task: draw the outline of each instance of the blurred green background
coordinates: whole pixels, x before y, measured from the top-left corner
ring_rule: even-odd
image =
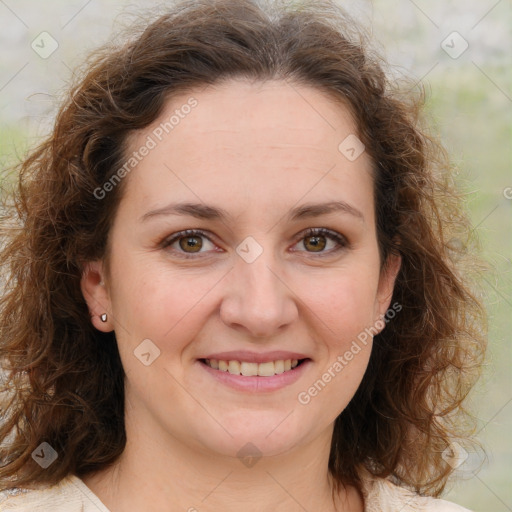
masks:
[[[477,463],[472,456],[457,471],[460,480],[449,488],[446,498],[479,512],[500,512],[512,510],[512,347],[510,334],[512,306],[512,190],[505,198],[507,188],[512,186],[512,73],[512,3],[508,0],[495,1],[393,0],[357,1],[338,2],[371,31],[378,47],[397,72],[422,81],[428,92],[427,111],[452,158],[461,170],[458,180],[465,193],[474,229],[480,240],[483,254],[492,267],[483,281],[484,298],[489,312],[489,355],[484,375],[473,395],[473,408],[478,419],[480,439],[486,448],[488,460],[477,474],[474,470]],[[4,169],[18,158],[50,128],[55,110],[75,67],[80,64],[89,50],[106,41],[114,28],[129,21],[131,14],[147,7],[153,9],[162,4],[152,1],[125,2],[118,0],[47,0],[43,3],[32,0],[0,1],[0,168]],[[47,50],[55,40],[59,47],[48,58],[43,58],[30,46],[44,30],[52,39],[45,39]],[[455,59],[440,47],[444,40],[454,52],[467,42],[468,48]]]

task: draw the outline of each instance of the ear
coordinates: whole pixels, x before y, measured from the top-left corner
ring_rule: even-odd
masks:
[[[92,322],[95,328],[103,332],[109,332],[113,330],[113,324],[111,318],[111,304],[109,294],[105,284],[103,264],[101,261],[96,261],[92,262],[88,262],[84,267],[81,279],[81,290],[90,312]],[[107,315],[107,321],[103,322],[100,317],[106,313]]]
[[[387,258],[381,270],[376,299],[375,308],[376,320],[383,318],[389,307],[393,293],[396,278],[401,266],[401,256],[397,253],[390,253]]]

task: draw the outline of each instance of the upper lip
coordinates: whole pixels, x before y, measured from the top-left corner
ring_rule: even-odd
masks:
[[[209,359],[229,361],[230,360],[234,360],[246,362],[261,363],[273,361],[292,359],[309,359],[306,355],[297,352],[281,351],[274,351],[262,353],[258,353],[249,351],[227,351],[225,352],[213,353],[198,359]]]

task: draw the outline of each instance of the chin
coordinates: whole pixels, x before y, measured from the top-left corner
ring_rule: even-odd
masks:
[[[246,412],[242,413],[238,411],[229,418],[222,422],[222,428],[215,421],[216,427],[204,441],[205,446],[209,449],[222,455],[241,458],[248,457],[275,456],[283,454],[296,447],[308,436],[303,424],[300,432],[296,428],[292,417],[296,414],[291,408],[269,413],[258,411]]]

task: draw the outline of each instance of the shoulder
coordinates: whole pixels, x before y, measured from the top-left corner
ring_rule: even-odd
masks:
[[[23,512],[46,512],[50,510],[54,512],[109,512],[107,508],[102,504],[98,497],[94,495],[84,482],[74,475],[70,475],[53,486],[40,487],[31,489],[12,489],[0,493],[0,512],[8,511]]]
[[[402,512],[472,512],[467,509],[459,505],[445,500],[428,497],[423,497],[407,489],[394,484],[390,480],[373,477],[368,474],[363,479],[363,492],[365,499],[365,512],[395,512],[399,510]]]

